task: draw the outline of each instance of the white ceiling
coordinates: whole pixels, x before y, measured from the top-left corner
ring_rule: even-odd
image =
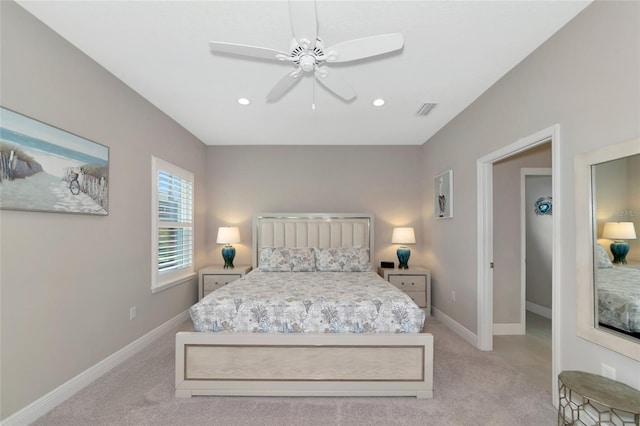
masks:
[[[208,145],[314,144],[365,145],[418,145],[425,142],[487,89],[590,3],[585,1],[317,1],[318,33],[328,46],[347,40],[385,33],[400,32],[404,38],[404,50],[367,60],[332,65],[333,70],[351,85],[359,95],[347,104],[307,76],[276,103],[267,103],[264,98],[277,81],[294,66],[284,63],[212,54],[207,44],[211,40],[253,45],[287,51],[292,38],[287,1],[20,1],[22,6]],[[428,116],[415,115],[423,102],[434,102],[439,104]],[[372,101],[380,96],[387,101],[383,108],[372,107]],[[242,107],[236,101],[241,97],[252,99],[252,105]]]

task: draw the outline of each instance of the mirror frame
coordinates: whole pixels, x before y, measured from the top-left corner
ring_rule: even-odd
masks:
[[[604,347],[636,360],[640,361],[640,341],[634,341],[611,332],[604,331],[595,326],[595,316],[596,308],[594,274],[594,257],[597,235],[595,235],[592,175],[591,166],[597,164],[630,156],[640,153],[640,138],[611,145],[585,153],[577,155],[574,162],[575,182],[576,249],[576,272],[577,332],[578,336]]]

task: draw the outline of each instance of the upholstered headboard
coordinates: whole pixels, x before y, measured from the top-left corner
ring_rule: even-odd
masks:
[[[254,216],[253,225],[253,267],[258,268],[258,253],[262,247],[305,247],[328,248],[369,248],[370,258],[373,254],[374,244],[374,218],[372,214],[352,213],[261,213]]]

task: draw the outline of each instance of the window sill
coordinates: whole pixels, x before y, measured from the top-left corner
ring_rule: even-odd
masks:
[[[154,294],[190,281],[197,278],[197,273],[193,272],[185,276],[168,282],[164,282],[160,284],[151,287],[151,292]]]

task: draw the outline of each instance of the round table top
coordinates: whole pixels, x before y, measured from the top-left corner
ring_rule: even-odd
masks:
[[[595,401],[612,408],[636,414],[640,414],[640,391],[629,386],[602,376],[590,373],[579,371],[564,371],[559,374],[559,380],[565,385],[588,399]]]

